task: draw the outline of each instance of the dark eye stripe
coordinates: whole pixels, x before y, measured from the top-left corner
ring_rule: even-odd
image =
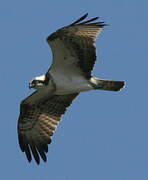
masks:
[[[45,78],[44,84],[47,85],[48,85],[48,83],[50,79],[50,77],[48,73],[46,73]]]
[[[35,81],[38,83],[44,83],[44,81],[40,80]]]

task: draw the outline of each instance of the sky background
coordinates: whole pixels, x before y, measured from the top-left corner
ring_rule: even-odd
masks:
[[[148,0],[142,0],[73,0],[75,1],[65,0],[60,1],[38,0],[0,0],[0,85],[1,89],[0,98],[1,113],[0,140],[1,144],[0,153],[0,179],[30,180],[34,179],[39,180],[99,180],[148,180],[148,72]],[[33,91],[28,89],[28,82],[34,77],[45,73],[51,63],[52,57],[51,51],[46,42],[46,37],[60,27],[70,24],[88,11],[90,18],[100,15],[100,21],[104,21],[111,26],[105,27],[97,41],[97,50],[98,60],[94,69],[93,74],[98,77],[126,81],[126,88],[119,92],[93,91],[82,93],[74,102],[65,115],[55,134],[47,155],[48,159],[47,163],[41,162],[40,167],[33,161],[29,164],[26,159],[25,155],[21,152],[18,145],[16,128],[19,114],[19,106],[22,99],[29,95]]]

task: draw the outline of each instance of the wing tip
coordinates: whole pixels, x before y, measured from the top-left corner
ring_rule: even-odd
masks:
[[[81,17],[75,21],[71,24],[68,26],[72,26],[75,25],[80,22],[84,20],[88,15],[88,13],[85,14]]]
[[[26,157],[29,163],[31,163],[32,159],[32,155],[33,156],[35,161],[37,165],[40,165],[40,159],[41,159],[45,162],[47,162],[47,157],[46,153],[48,152],[48,146],[47,144],[43,146],[36,145],[38,146],[32,145],[28,145],[28,148],[24,150],[24,151],[26,155]]]
[[[75,21],[71,24],[67,26],[64,27],[66,27],[80,25],[94,25],[98,26],[102,28],[105,26],[107,26],[109,25],[104,22],[98,22],[94,23],[92,22],[100,18],[99,17],[99,16],[92,18],[88,20],[84,21],[82,20],[86,19],[86,18],[88,15],[88,13],[85,13],[84,15]],[[58,36],[59,35],[55,32],[53,33],[47,37],[46,41],[49,42],[50,41],[54,41]]]
[[[82,24],[89,25],[97,25],[101,27],[107,26],[109,25],[104,22],[102,22],[90,23],[97,20],[98,18],[99,20],[99,16],[89,19],[86,21],[82,22],[88,15],[88,13],[85,14],[77,20],[68,26],[80,25],[84,25]]]
[[[46,153],[48,153],[48,144],[38,145],[33,145],[32,143],[28,144],[25,143],[25,145],[23,141],[19,141],[20,148],[22,152],[24,152],[29,163],[31,163],[32,159],[32,155],[33,156],[35,161],[39,166],[40,162],[40,158],[41,159],[45,162],[47,162],[47,157]],[[51,144],[51,141],[50,142]]]
[[[109,24],[107,24],[103,21],[99,22],[93,23],[91,23],[98,26],[102,28],[105,26],[109,26]],[[89,24],[88,23],[88,25],[89,25]],[[91,24],[90,23],[90,25],[91,25]]]
[[[52,34],[47,37],[46,40],[47,42],[55,40],[57,37],[57,36],[56,32]]]

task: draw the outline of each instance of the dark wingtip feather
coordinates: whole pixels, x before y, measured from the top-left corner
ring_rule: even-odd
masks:
[[[26,156],[29,163],[31,162],[32,158],[29,146],[28,146],[26,150],[25,151]]]
[[[38,146],[37,149],[40,155],[44,162],[45,161],[46,163],[47,159],[44,148],[42,146]]]
[[[43,144],[42,147],[47,154],[48,151],[48,145],[47,144]]]
[[[96,20],[100,17],[95,17],[91,19],[83,22],[79,24],[85,24]]]
[[[18,140],[21,151],[24,152],[25,150],[26,146],[23,141],[23,139],[20,133],[18,136]]]
[[[41,157],[44,162],[47,162],[47,158],[44,152],[39,152]]]
[[[88,15],[88,13],[87,13],[80,18],[71,24],[69,25],[71,26],[76,24],[85,19]]]
[[[94,23],[91,23],[100,27],[108,26],[109,25],[104,22],[98,22]],[[90,23],[90,25],[91,25],[91,24]]]
[[[32,154],[35,160],[38,165],[40,164],[40,156],[45,163],[47,161],[47,157],[46,154],[48,151],[48,146],[47,144],[39,145],[38,146],[26,144],[22,143],[21,139],[19,137],[19,141],[20,145],[22,151],[25,152],[26,157],[29,163],[32,161]]]
[[[38,165],[40,164],[40,158],[36,148],[34,145],[30,145],[31,150],[35,160]]]
[[[101,27],[107,26],[109,25],[104,22],[96,22],[94,23],[92,22],[96,20],[100,17],[95,17],[83,22],[80,21],[83,21],[88,15],[88,13],[86,14],[70,25],[70,26],[77,25],[89,25],[87,26],[91,25],[95,25]],[[82,23],[79,23],[80,22]]]
[[[23,138],[20,133],[18,137],[19,141],[19,145],[22,152],[25,152],[26,156],[27,159],[29,163],[31,162],[32,158],[30,148],[28,144],[25,140],[24,138],[23,140]]]

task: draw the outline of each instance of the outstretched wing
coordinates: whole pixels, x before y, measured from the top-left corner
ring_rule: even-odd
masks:
[[[103,22],[92,22],[98,19],[98,17],[93,18],[89,20],[82,22],[87,16],[89,14],[85,14],[85,15],[70,25],[62,28],[57,31],[49,36],[47,39],[47,41],[51,47],[53,54],[53,63],[50,69],[50,72],[55,72],[65,71],[67,70],[72,73],[76,73],[85,76],[86,78],[90,78],[91,76],[91,71],[93,68],[96,58],[96,56],[95,41],[98,35],[106,24]]]
[[[38,165],[40,162],[40,157],[45,161],[47,160],[46,155],[48,151],[48,145],[49,143],[50,145],[52,136],[56,128],[59,123],[61,116],[65,112],[67,107],[71,104],[72,100],[79,94],[71,94],[67,95],[63,95],[63,96],[56,95],[49,97],[44,98],[40,100],[33,104],[30,104],[30,100],[31,96],[23,101],[22,102],[20,108],[20,114],[18,124],[18,137],[21,150],[25,153],[29,162],[32,160],[32,155],[33,155]],[[32,96],[38,96],[37,92]]]

